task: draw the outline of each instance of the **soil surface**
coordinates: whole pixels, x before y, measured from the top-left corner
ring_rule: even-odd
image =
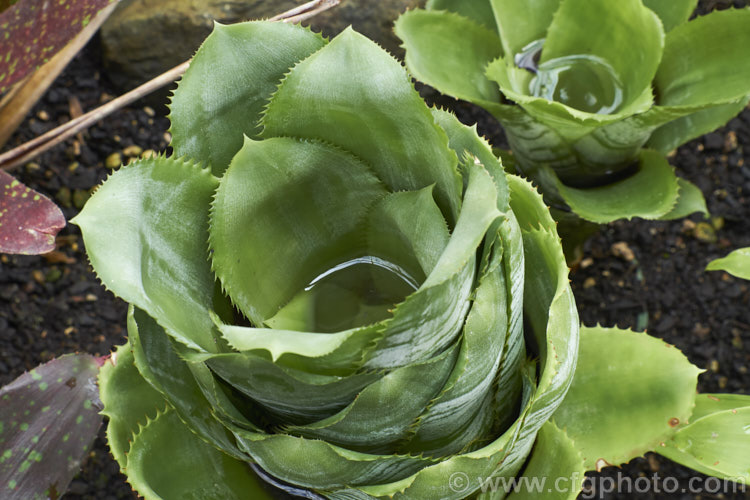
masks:
[[[585,244],[583,261],[570,274],[582,321],[587,325],[598,324],[645,330],[682,350],[694,364],[706,370],[699,380],[700,392],[750,393],[750,283],[721,272],[704,272],[707,263],[739,247],[750,246],[750,108],[725,127],[680,148],[670,159],[680,175],[701,187],[713,218],[707,221],[698,215],[674,222],[624,221],[606,226]],[[58,251],[46,256],[22,256],[0,255],[0,384],[5,384],[26,371],[63,353],[79,351],[102,355],[125,341],[126,304],[105,290],[90,269],[77,226],[70,225],[61,232]],[[76,215],[92,189],[108,175],[107,165],[117,153],[124,162],[148,150],[163,151],[167,149],[169,123],[164,110],[136,103],[13,172],[22,182],[58,201],[68,219]],[[705,478],[658,455],[650,454],[619,469],[611,468],[590,476],[590,487],[582,498],[750,498],[750,493],[736,493],[715,482],[705,483],[706,492],[686,492],[691,477]],[[68,120],[78,104],[86,111],[115,96],[114,88],[99,71],[100,53],[95,39],[72,63],[36,107],[5,149],[18,145]],[[111,499],[136,498],[100,436],[79,476],[73,482],[65,499]],[[428,88],[422,92],[431,101],[452,107],[466,124],[479,123],[479,129],[496,147],[505,145],[501,129],[492,118],[468,104],[436,97]],[[635,481],[641,477],[651,479],[655,474],[669,490],[677,480],[678,493],[640,492],[636,481],[632,493],[611,494],[606,491],[612,480]],[[700,9],[747,6],[747,1],[703,1]]]

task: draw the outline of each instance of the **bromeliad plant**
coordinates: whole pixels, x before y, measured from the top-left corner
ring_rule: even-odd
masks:
[[[538,182],[549,202],[567,204],[580,218],[599,223],[637,216],[650,219],[680,218],[694,211],[707,211],[700,191],[686,180],[677,178],[663,155],[687,141],[719,127],[746,107],[750,93],[750,64],[746,49],[750,44],[750,9],[717,12],[686,22],[697,4],[696,0],[428,0],[427,9],[408,12],[396,22],[396,32],[404,42],[407,66],[414,76],[446,94],[475,103],[492,113],[504,127],[518,171]]]
[[[741,426],[750,424],[750,397],[698,400],[699,418],[686,425],[694,407],[697,370],[679,352],[646,335],[596,328],[580,330],[556,227],[540,196],[523,179],[505,173],[486,142],[446,111],[427,109],[401,66],[373,43],[349,29],[330,42],[299,26],[253,22],[216,28],[198,52],[173,97],[171,111],[174,156],[142,160],[116,171],[97,191],[74,222],[80,225],[92,264],[105,286],[132,304],[128,316],[129,340],[102,369],[99,381],[111,450],[136,490],[148,499],[263,497],[249,463],[279,480],[329,498],[464,498],[480,491],[480,479],[537,475],[573,477],[562,498],[575,498],[584,470],[622,462],[655,448],[700,470],[740,480],[750,479],[745,451],[710,448],[725,438],[748,444]],[[719,429],[708,448],[693,444]],[[487,493],[482,498],[503,498],[504,492]]]

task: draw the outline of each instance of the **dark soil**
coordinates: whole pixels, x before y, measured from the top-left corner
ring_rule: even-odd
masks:
[[[750,283],[719,272],[704,272],[705,264],[737,247],[750,246],[750,108],[724,128],[681,147],[670,160],[680,175],[697,184],[705,194],[713,219],[707,223],[699,216],[675,222],[622,221],[605,227],[585,245],[584,258],[571,276],[583,323],[644,329],[681,349],[693,363],[706,370],[698,383],[701,392],[732,392],[750,395]],[[104,290],[89,267],[78,228],[71,225],[61,232],[59,251],[51,256],[0,256],[0,384],[5,384],[29,369],[58,355],[78,351],[101,355],[124,342],[126,304]],[[123,153],[129,145],[163,152],[167,146],[165,109],[149,109],[142,103],[119,112],[86,131],[81,138],[64,143],[14,172],[21,181],[58,201],[68,219],[75,216],[90,190],[107,177],[106,159],[111,153]],[[70,99],[77,98],[85,111],[91,109],[117,93],[100,72],[99,51],[95,40],[77,57],[33,111],[6,149],[24,142],[70,119]],[[135,497],[100,436],[81,474],[74,480],[66,499],[114,499]],[[683,488],[695,473],[654,454],[619,469],[610,469],[591,477],[601,484],[600,477],[674,477]],[[479,130],[498,146],[505,142],[498,124],[484,113],[464,103],[438,99],[450,105],[466,123],[480,122]],[[750,494],[712,493],[639,493],[607,495],[599,487],[596,498],[750,498]],[[702,1],[703,8],[747,5],[747,1]]]

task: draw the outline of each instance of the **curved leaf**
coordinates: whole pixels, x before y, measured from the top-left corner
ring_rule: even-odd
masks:
[[[735,250],[725,257],[710,262],[706,268],[707,271],[713,271],[722,270],[742,279],[750,280],[750,247]]]
[[[750,447],[750,396],[725,394],[703,395],[696,397],[696,408],[689,424],[678,430],[672,438],[655,450],[668,458],[705,474],[746,484],[750,483],[750,458],[747,451]]]
[[[248,139],[223,177],[212,205],[210,229],[210,245],[212,252],[212,267],[234,303],[255,325],[261,325],[318,275],[345,260],[359,256],[365,216],[373,202],[387,192],[381,183],[361,161],[349,154],[323,144],[286,138],[273,138],[260,141]]]
[[[238,500],[250,498],[264,500],[273,498],[263,487],[263,483],[254,473],[248,464],[231,458],[200,439],[186,426],[181,422],[174,411],[168,410],[142,426],[134,437],[127,459],[128,482],[147,500],[190,498],[210,500]]]
[[[362,35],[348,28],[324,48],[298,65],[288,74],[271,100],[262,120],[264,128],[262,137],[287,136],[321,140],[345,149],[366,162],[391,191],[417,190],[435,183],[435,195],[438,205],[451,226],[455,223],[460,204],[461,180],[456,168],[457,159],[449,147],[446,135],[435,123],[428,109],[412,86],[409,76],[398,62]],[[334,86],[331,81],[331,74],[339,75]]]
[[[209,311],[213,302],[214,280],[206,256],[208,249],[208,211],[218,180],[208,171],[180,160],[159,157],[139,161],[117,171],[95,192],[79,215],[70,222],[80,226],[91,263],[102,282],[114,293],[157,318],[170,334],[184,344],[199,350],[211,352],[217,349]]]
[[[557,180],[557,187],[565,202],[581,217],[592,222],[605,223],[624,218],[641,217],[647,219],[658,219],[674,209],[678,199],[678,181],[673,169],[662,155],[653,151],[643,150],[640,157],[640,168],[636,173],[620,181],[596,188],[582,189],[570,187]]]
[[[662,60],[654,81],[658,105],[667,106],[721,104],[738,100],[750,94],[750,68],[745,47],[750,46],[750,8],[736,10],[716,11],[679,26],[667,34]]]
[[[492,6],[505,53],[511,58],[522,51],[525,46],[534,41],[544,38],[555,13],[559,7],[562,0],[489,0]]]
[[[154,388],[145,381],[136,368],[131,345],[127,343],[118,348],[101,369],[98,380],[103,407],[102,414],[108,417],[107,438],[111,453],[123,469],[126,467],[127,461],[126,455],[130,448],[130,444],[134,434],[138,431],[140,425],[145,425],[149,418],[154,419],[158,412],[166,409],[166,401]],[[135,321],[131,314],[127,320]]]
[[[243,146],[243,134],[251,138],[257,137],[261,130],[259,120],[264,107],[284,75],[297,63],[324,46],[325,42],[321,36],[297,25],[283,23],[249,22],[226,26],[216,23],[214,30],[199,49],[173,95],[170,110],[172,145],[176,156],[185,156],[211,167],[215,175],[220,175],[228,167],[233,156]],[[261,39],[264,43],[253,43]]]
[[[677,179],[679,191],[677,203],[670,211],[659,218],[661,220],[673,220],[682,218],[696,212],[701,212],[707,217],[709,214],[705,199],[699,188],[690,182],[682,178]]]
[[[582,328],[581,347],[578,368],[568,395],[553,417],[554,422],[569,435],[582,455],[587,469],[598,469],[607,465],[619,465],[658,447],[689,420],[695,400],[695,391],[700,370],[689,362],[685,356],[673,347],[644,333],[600,327]]]
[[[471,19],[463,17],[452,12],[438,11],[413,10],[405,13],[396,20],[394,31],[403,40],[406,51],[406,63],[409,70],[416,78],[450,95],[470,101],[483,100],[495,102],[500,100],[500,94],[496,84],[485,77],[485,67],[493,60],[502,55],[501,44],[496,32],[490,30]]]

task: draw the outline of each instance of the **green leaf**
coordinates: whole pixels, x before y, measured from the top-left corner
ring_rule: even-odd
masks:
[[[750,45],[750,9],[739,9],[713,12],[677,27],[667,34],[662,60],[654,82],[658,106],[690,106],[724,104],[741,99],[750,94],[750,66],[745,48]]]
[[[562,57],[583,55],[596,57],[609,64],[622,85],[623,103],[620,109],[626,108],[649,88],[659,65],[661,50],[664,45],[664,35],[658,17],[650,10],[644,7],[641,0],[598,1],[584,0],[563,0],[549,27],[539,66],[541,71],[546,62]],[[590,75],[581,71],[569,70],[571,80],[558,82],[558,86],[566,84],[570,87],[578,84],[588,88]]]
[[[496,84],[485,77],[485,67],[493,60],[502,55],[502,49],[497,33],[468,18],[463,17],[452,12],[438,11],[413,10],[408,11],[398,18],[395,24],[395,33],[403,40],[406,51],[406,63],[409,70],[417,79],[429,84],[443,92],[461,99],[472,101],[485,101],[496,102],[500,100],[500,94]]]
[[[404,439],[410,426],[422,413],[443,387],[456,362],[458,349],[454,346],[440,355],[421,363],[416,363],[393,370],[361,391],[350,405],[337,414],[306,426],[292,426],[285,428],[286,432],[312,439],[321,439],[348,449],[371,453],[387,453],[392,450],[396,441]],[[384,415],[382,409],[389,409]]]
[[[130,443],[134,434],[138,431],[140,425],[145,425],[148,419],[154,419],[158,412],[165,409],[167,403],[160,393],[145,381],[136,368],[130,342],[119,347],[101,369],[98,381],[101,399],[104,405],[102,414],[108,417],[107,438],[110,451],[123,470],[127,463],[126,455],[130,448]],[[131,314],[128,321],[134,321]]]
[[[718,394],[711,395],[701,394],[696,399],[696,407],[690,424],[678,430],[671,439],[655,450],[668,458],[705,474],[745,484],[750,483],[750,458],[747,451],[750,447],[750,396],[744,395]]]
[[[575,213],[587,220],[598,223],[606,223],[622,218],[641,217],[647,219],[658,219],[674,209],[678,199],[678,181],[673,169],[662,155],[654,151],[642,150],[640,157],[640,166],[638,172],[622,180],[600,187],[584,189],[570,187],[557,180],[557,187],[562,197]]]
[[[363,36],[348,28],[324,48],[298,65],[288,74],[271,100],[262,121],[264,126],[263,137],[286,136],[321,140],[345,149],[367,163],[391,191],[417,190],[435,183],[435,195],[438,205],[451,226],[455,223],[460,204],[461,180],[456,168],[457,156],[449,149],[446,135],[434,122],[431,113],[412,86],[409,75],[397,61]],[[339,75],[333,85],[330,74]]]
[[[577,444],[562,430],[556,426],[553,422],[549,421],[542,426],[538,434],[529,462],[523,470],[518,480],[519,487],[508,496],[509,500],[538,499],[559,499],[574,500],[582,488],[585,477],[584,462],[577,448]],[[542,484],[540,491],[524,485]],[[555,480],[554,488],[544,482]],[[525,477],[528,482],[523,483]]]
[[[4,171],[0,169],[0,212],[3,216],[0,222],[0,252],[5,253],[28,254],[41,254],[55,250],[55,236],[66,224],[65,218],[61,210],[47,197],[29,188]]]
[[[206,40],[196,54],[173,96],[170,108],[172,144],[176,156],[185,156],[210,166],[216,175],[220,175],[228,167],[233,156],[243,146],[243,134],[254,139],[262,132],[259,122],[262,111],[284,75],[296,64],[324,46],[325,42],[321,36],[299,26],[283,23],[249,22],[226,26],[216,23],[214,31]]]
[[[699,188],[690,182],[682,178],[677,179],[679,191],[677,203],[671,211],[660,217],[660,220],[671,220],[680,219],[696,212],[700,212],[707,216],[709,215],[705,199]]]
[[[160,414],[145,424],[134,437],[127,459],[128,482],[147,500],[172,499],[238,500],[250,498],[262,500],[274,498],[262,487],[263,483],[254,473],[247,463],[238,461],[222,453],[196,436],[177,416],[176,412],[171,410]]]
[[[652,10],[658,15],[662,22],[665,32],[669,32],[674,28],[688,21],[690,16],[693,12],[698,4],[698,0],[643,0],[644,5]]]
[[[693,112],[686,110],[686,115],[661,126],[654,131],[648,141],[647,146],[666,154],[683,144],[693,139],[697,138],[722,126],[742,111],[750,101],[750,95],[736,102],[713,106]]]
[[[428,0],[426,3],[426,9],[435,11],[440,10],[445,10],[457,13],[462,16],[473,20],[479,24],[496,32],[497,29],[491,4],[489,0]]]
[[[600,468],[607,465],[619,465],[650,450],[654,450],[689,420],[694,402],[699,369],[690,363],[685,356],[673,347],[644,333],[600,327],[582,329],[578,368],[568,395],[554,416],[554,422],[570,436],[583,457],[587,469]]]
[[[705,270],[712,271],[722,270],[742,279],[750,280],[750,247],[735,250],[725,257],[710,262]]]
[[[139,161],[117,171],[99,188],[72,222],[80,226],[91,263],[104,285],[126,301],[146,311],[158,320],[174,338],[194,349],[211,352],[217,349],[209,311],[213,302],[214,278],[207,259],[208,209],[218,181],[209,171],[180,160],[159,157]]]
[[[365,164],[350,154],[324,144],[285,138],[273,138],[260,141],[247,139],[222,179],[212,206],[210,232],[213,268],[234,304],[256,325],[261,325],[321,273],[346,260],[359,256],[361,251],[361,232],[367,212],[376,199],[384,195],[386,190]]]
[[[525,46],[534,41],[544,38],[555,13],[559,7],[562,0],[489,0],[492,6],[505,53],[512,59],[515,54],[520,53]]]
[[[102,360],[85,354],[71,354],[60,357],[29,371],[0,389],[0,497],[9,500],[20,500],[57,498],[64,493],[86,457],[101,425],[102,419],[98,412],[101,407],[95,382]]]

